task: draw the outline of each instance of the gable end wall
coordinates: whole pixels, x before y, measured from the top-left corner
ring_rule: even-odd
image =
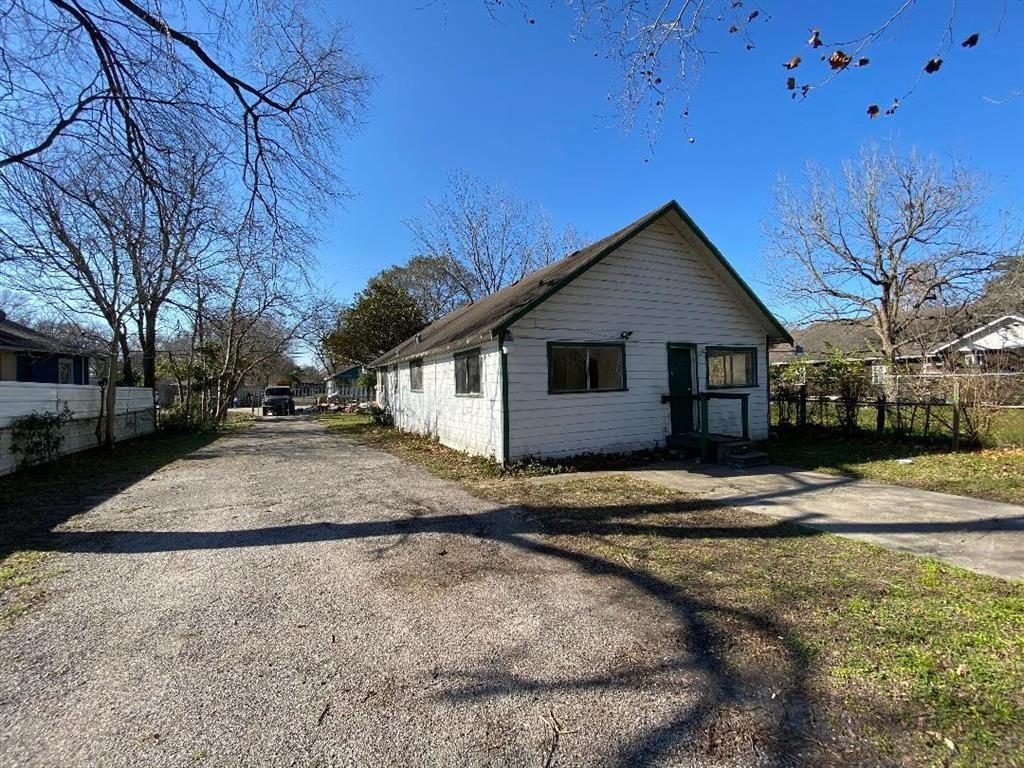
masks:
[[[710,346],[741,346],[757,348],[757,386],[723,391],[749,393],[749,426],[752,439],[767,437],[766,352],[767,323],[738,294],[739,289],[719,277],[703,254],[683,238],[673,225],[663,219],[651,225],[511,326],[514,342],[508,347],[510,458],[530,456],[568,456],[581,453],[631,451],[663,446],[670,429],[670,407],[660,401],[668,392],[667,343],[696,343],[697,390],[706,391],[705,347]],[[548,394],[547,341],[618,342],[623,331],[634,332],[625,345],[628,392]],[[712,432],[740,435],[741,427],[739,401],[711,401],[709,424]]]

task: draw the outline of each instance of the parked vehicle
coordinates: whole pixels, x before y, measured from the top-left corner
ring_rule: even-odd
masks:
[[[262,406],[262,412],[264,416],[273,415],[295,415],[295,404],[291,389],[287,386],[272,386],[265,389]]]

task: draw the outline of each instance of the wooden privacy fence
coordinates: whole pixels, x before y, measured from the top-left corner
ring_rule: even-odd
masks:
[[[61,454],[68,454],[97,446],[96,427],[101,408],[102,388],[94,385],[69,385],[16,382],[0,382],[0,475],[17,470],[19,458],[11,452],[11,426],[18,418],[35,413],[59,413],[66,404],[72,417],[62,428]],[[153,391],[147,388],[131,387],[118,387],[115,408],[115,435],[119,441],[155,431],[155,421]]]

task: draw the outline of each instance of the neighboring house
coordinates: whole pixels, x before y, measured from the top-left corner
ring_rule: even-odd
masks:
[[[793,340],[676,202],[671,201],[617,232],[526,277],[510,287],[450,313],[371,363],[379,373],[378,401],[391,410],[398,428],[435,436],[445,445],[506,462],[529,456],[562,457],[591,452],[623,452],[663,446],[668,435],[691,435],[700,429],[703,411],[709,432],[740,437],[746,427],[751,439],[765,438],[768,430],[767,350],[773,343]]]
[[[345,399],[368,399],[372,397],[372,390],[358,385],[358,381],[362,373],[362,368],[358,366],[350,366],[336,372],[324,380],[327,397],[339,397]]]
[[[0,381],[12,381],[38,383],[74,384],[82,385],[89,384],[89,358],[78,350],[72,349],[54,338],[7,319],[5,313],[0,310]]]
[[[938,307],[922,316],[907,335],[909,339],[899,347],[898,362],[909,370],[925,374],[946,372],[967,367],[980,367],[988,370],[1017,371],[1024,369],[1024,319],[1016,315],[1007,315],[980,325],[980,320],[969,312],[944,312]],[[889,369],[880,356],[878,339],[869,320],[865,319],[823,321],[792,331],[793,343],[776,345],[769,353],[771,365],[782,365],[800,358],[812,364],[823,362],[835,349],[864,361],[869,372],[875,380]]]
[[[1007,315],[996,319],[932,350],[929,355],[930,366],[939,369],[970,367],[1001,371],[1024,372],[1024,316]]]

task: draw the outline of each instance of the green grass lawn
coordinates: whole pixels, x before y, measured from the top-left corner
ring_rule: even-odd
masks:
[[[892,764],[922,766],[1024,766],[1024,584],[978,575],[950,566],[786,524],[764,516],[704,502],[656,485],[620,477],[536,478],[552,469],[535,465],[506,471],[492,461],[452,451],[430,440],[375,426],[362,416],[338,415],[321,419],[333,431],[413,461],[489,500],[520,506],[543,525],[545,544],[584,559],[588,568],[652,587],[683,616],[696,616],[707,624],[708,656],[742,686],[773,692],[746,708],[723,703],[715,737],[757,738],[759,716],[784,699],[799,711],[805,705],[808,722],[793,727],[783,748],[796,750],[803,764],[838,765]]]
[[[947,446],[887,437],[863,437],[845,438],[825,432],[810,429],[798,431],[781,430],[779,437],[763,444],[774,463],[925,489],[1024,505],[1024,448],[1008,445],[990,448],[954,452]]]

